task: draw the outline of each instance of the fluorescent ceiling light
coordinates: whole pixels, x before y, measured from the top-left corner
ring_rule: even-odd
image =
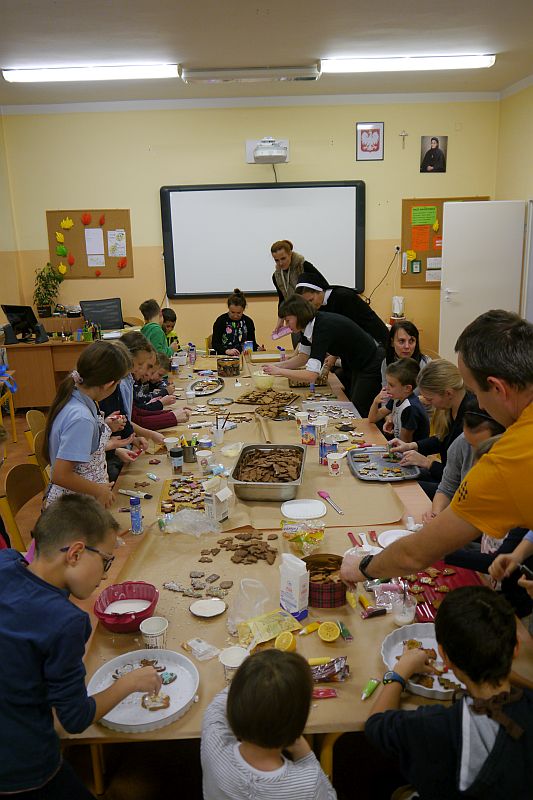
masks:
[[[3,78],[9,82],[60,82],[83,81],[158,79],[163,78],[178,78],[178,66],[174,64],[157,64],[159,65],[107,66],[65,67],[24,69],[2,70]]]
[[[350,73],[440,70],[482,68],[492,67],[496,59],[495,55],[457,55],[455,56],[416,56],[373,58],[354,58],[322,59],[320,64],[322,73]]]
[[[214,84],[230,82],[249,83],[285,81],[316,81],[320,76],[319,64],[313,64],[308,66],[298,67],[288,67],[266,68],[261,67],[226,69],[189,69],[182,66],[180,75],[185,83],[201,83]]]

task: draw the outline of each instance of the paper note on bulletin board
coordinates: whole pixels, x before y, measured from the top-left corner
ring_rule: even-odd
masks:
[[[422,198],[403,199],[402,204],[402,238],[401,242],[402,256],[401,284],[402,288],[440,288],[442,255],[443,219],[443,207],[445,202],[475,201],[490,200],[488,196],[478,197]]]
[[[134,277],[130,217],[129,209],[83,209],[81,210],[46,211],[50,257],[50,261],[63,275],[65,279],[93,279]]]

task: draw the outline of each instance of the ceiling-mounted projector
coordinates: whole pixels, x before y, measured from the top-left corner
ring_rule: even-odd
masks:
[[[286,145],[272,137],[265,137],[259,141],[254,149],[253,154],[254,162],[270,164],[283,163],[288,160],[288,149]]]

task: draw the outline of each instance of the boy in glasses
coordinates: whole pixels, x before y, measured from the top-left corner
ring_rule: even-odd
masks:
[[[18,798],[46,798],[50,800],[84,799],[92,797],[67,763],[62,761],[59,739],[54,729],[54,714],[68,733],[79,733],[103,716],[132,692],[158,693],[162,681],[152,666],[135,670],[113,682],[111,687],[89,698],[85,688],[84,648],[92,630],[88,615],[68,600],[70,594],[79,599],[87,599],[97,587],[114,559],[112,554],[118,526],[113,517],[93,498],[76,494],[68,494],[61,497],[42,514],[35,527],[36,557],[30,565],[15,549],[0,550],[0,733],[0,794],[13,794]]]

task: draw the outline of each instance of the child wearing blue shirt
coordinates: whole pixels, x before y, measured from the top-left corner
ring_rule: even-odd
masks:
[[[375,397],[368,415],[369,422],[375,423],[382,419],[388,418],[383,427],[384,432],[391,434],[405,442],[416,442],[429,436],[429,420],[426,410],[415,393],[415,389],[420,365],[412,358],[403,358],[386,366],[387,386]]]
[[[106,714],[132,692],[158,693],[162,682],[152,667],[135,670],[113,682],[112,686],[89,698],[85,688],[84,648],[92,630],[88,615],[69,601],[70,594],[79,599],[86,599],[100,583],[112,562],[118,524],[93,498],[76,494],[68,494],[61,497],[41,515],[35,527],[36,557],[30,565],[15,549],[0,550],[0,733],[0,794],[14,794],[17,798],[61,800],[82,800],[92,797],[72,770],[62,759],[59,740],[54,728],[53,711],[62,725],[69,733],[79,733]]]
[[[98,403],[113,392],[122,378],[129,373],[131,362],[130,356],[124,347],[105,341],[97,341],[85,349],[80,356],[76,368],[62,381],[49,411],[45,431],[44,455],[49,459],[51,466],[51,481],[46,490],[44,503],[46,507],[66,492],[79,492],[94,497],[106,508],[113,502],[112,487],[108,479],[105,454],[106,448],[119,446],[118,440],[111,442],[111,428],[103,418]]]

